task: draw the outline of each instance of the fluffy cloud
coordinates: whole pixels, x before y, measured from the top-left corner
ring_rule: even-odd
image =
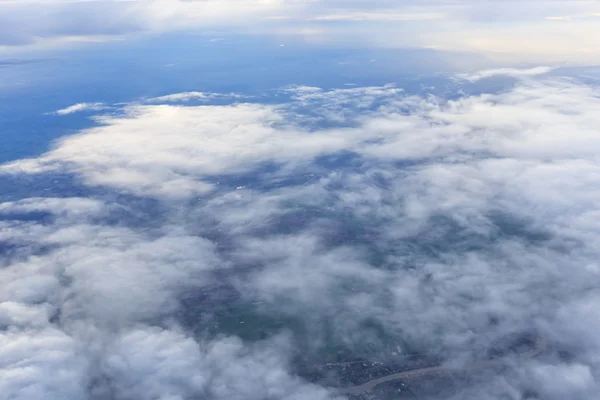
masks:
[[[330,398],[327,391],[316,386],[307,385],[285,373],[285,362],[281,359],[282,343],[273,342],[271,348],[247,347],[238,339],[225,339],[213,342],[202,348],[192,339],[175,332],[156,329],[139,329],[126,333],[114,342],[103,367],[104,373],[117,382],[116,392],[122,398],[158,398],[173,399],[194,397],[200,394],[217,399],[261,399],[271,397],[285,399],[325,399]]]
[[[529,82],[507,93],[466,98],[441,104],[416,97],[401,97],[401,90],[393,87],[350,89],[323,92],[314,88],[295,88],[297,102],[291,105],[291,110],[319,110],[313,117],[314,122],[344,122],[345,126],[320,130],[317,136],[310,128],[310,120],[303,119],[301,127],[286,123],[286,108],[256,104],[236,104],[229,106],[130,106],[125,117],[103,116],[97,120],[103,125],[63,139],[54,150],[37,159],[23,160],[3,166],[1,170],[11,173],[52,171],[77,172],[88,184],[113,186],[139,194],[168,195],[178,197],[206,193],[213,189],[216,177],[255,170],[268,163],[295,168],[315,158],[340,151],[350,151],[379,159],[413,160],[452,157],[490,151],[505,157],[547,159],[595,156],[597,114],[600,108],[593,89],[559,81]],[[568,132],[576,115],[579,133],[575,138]],[[363,114],[355,114],[356,109],[365,110]],[[474,135],[481,128],[483,133]]]
[[[54,198],[32,197],[0,205],[0,249],[2,256],[0,307],[0,386],[9,398],[31,398],[43,393],[51,398],[116,399],[333,399],[338,395],[323,382],[310,382],[297,360],[317,364],[330,360],[334,347],[358,356],[389,357],[390,349],[402,353],[433,353],[452,365],[468,365],[506,335],[535,327],[549,344],[549,349],[536,359],[513,360],[513,365],[457,391],[456,398],[519,398],[529,392],[549,398],[595,399],[600,361],[600,342],[592,333],[600,318],[593,309],[598,300],[598,202],[600,102],[597,89],[569,80],[510,70],[522,79],[507,91],[449,99],[411,96],[392,86],[329,90],[304,87],[285,88],[293,97],[288,105],[234,104],[225,106],[129,105],[121,115],[99,117],[101,125],[57,142],[52,150],[38,158],[2,165],[2,173],[18,176],[68,174],[88,197]]]
[[[0,379],[0,388],[7,399],[16,400],[36,398],[61,399],[76,399],[85,398],[86,394],[84,389],[87,376],[86,372],[87,364],[85,359],[77,354],[77,345],[74,340],[59,330],[48,328],[22,332],[11,330],[5,331],[0,334],[0,343],[3,347],[0,351],[0,368],[2,372]]]

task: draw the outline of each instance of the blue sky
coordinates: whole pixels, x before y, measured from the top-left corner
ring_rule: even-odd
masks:
[[[197,0],[0,0],[0,399],[12,400],[344,400],[343,385],[365,383],[323,367],[332,362],[389,363],[390,369],[418,354],[422,360],[455,372],[453,384],[432,379],[407,379],[405,398],[593,400],[600,389],[599,237],[600,117],[599,3],[588,1]],[[544,346],[535,357],[508,353],[500,370],[486,356],[497,343],[523,333],[536,334]]]

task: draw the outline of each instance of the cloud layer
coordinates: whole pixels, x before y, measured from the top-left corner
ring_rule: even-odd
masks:
[[[105,40],[112,37],[123,38],[135,34],[180,31],[211,31],[215,29],[225,33],[255,33],[306,36],[310,39],[334,45],[373,46],[390,48],[407,47],[439,48],[451,51],[466,51],[482,53],[504,62],[571,62],[584,63],[597,62],[598,34],[597,24],[600,12],[595,1],[560,1],[532,0],[527,2],[490,0],[484,1],[459,0],[403,1],[360,1],[248,0],[223,1],[175,0],[94,0],[82,1],[60,0],[34,0],[22,1],[0,0],[0,46],[47,45],[64,42]]]
[[[501,93],[467,96],[454,100],[406,95],[395,86],[326,90],[303,87],[286,88],[294,96],[290,103],[275,105],[239,103],[224,106],[127,105],[121,114],[99,116],[99,126],[62,139],[46,155],[1,166],[3,176],[74,177],[79,197],[45,197],[33,186],[30,198],[0,204],[0,286],[0,388],[8,399],[54,398],[59,399],[341,399],[325,382],[313,381],[301,370],[302,362],[317,365],[335,357],[332,348],[360,357],[420,353],[434,354],[453,366],[479,358],[495,342],[512,333],[536,328],[551,345],[538,359],[516,360],[512,366],[471,385],[460,386],[446,397],[482,399],[523,398],[527,393],[548,399],[595,399],[599,382],[600,344],[592,328],[600,323],[595,307],[598,300],[598,203],[600,99],[597,89],[572,80],[509,72],[524,79]]]

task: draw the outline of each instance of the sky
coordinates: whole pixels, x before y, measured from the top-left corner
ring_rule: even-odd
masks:
[[[361,361],[422,368],[425,361],[454,372],[449,381],[433,376],[407,379],[402,387],[383,387],[371,396],[379,399],[594,400],[600,388],[600,268],[598,253],[600,246],[600,68],[598,64],[600,3],[594,1],[340,0],[130,0],[0,0],[0,400],[344,400],[348,377],[327,363]],[[490,363],[490,348],[523,333],[537,336],[539,351],[510,354]]]
[[[111,40],[122,40],[133,35],[144,35],[177,31],[213,31],[225,33],[268,34],[283,37],[296,36],[308,41],[346,46],[360,42],[365,45],[387,48],[422,47],[455,51],[484,53],[499,61],[510,62],[566,62],[589,63],[597,62],[600,10],[597,0],[545,0],[509,1],[435,0],[366,1],[362,0],[181,0],[1,0],[0,5],[0,46],[7,51],[24,47],[67,46],[83,42]]]

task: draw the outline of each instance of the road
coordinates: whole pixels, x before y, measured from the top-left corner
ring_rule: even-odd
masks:
[[[489,367],[495,365],[499,365],[507,361],[507,357],[506,357],[471,363],[458,367],[443,366],[443,365],[428,367],[392,374],[368,381],[360,385],[342,388],[339,389],[339,393],[346,394],[356,395],[372,391],[377,386],[384,383],[399,380],[407,380],[429,376],[440,374],[441,375],[456,372]],[[539,334],[537,334],[534,345],[531,350],[517,355],[517,359],[526,359],[535,357],[544,351],[547,347],[546,340]]]

